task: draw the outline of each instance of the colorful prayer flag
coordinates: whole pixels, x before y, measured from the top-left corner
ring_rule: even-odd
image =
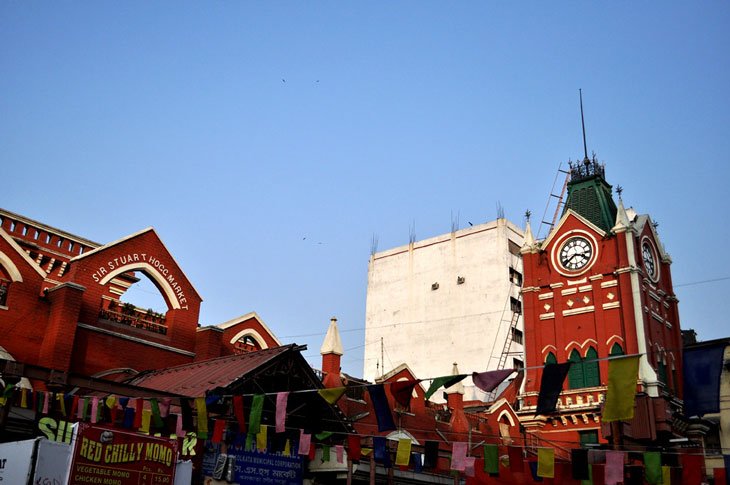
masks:
[[[559,364],[546,364],[543,368],[539,394],[535,414],[549,414],[555,411],[557,402],[565,380],[571,365],[571,361]]]
[[[454,442],[452,446],[452,453],[451,470],[461,471],[465,471],[465,460],[467,453],[468,444],[465,442]]]
[[[554,453],[554,448],[538,448],[538,452],[537,456],[538,460],[537,471],[537,475],[541,477],[548,478],[554,478],[554,470],[555,466]]]
[[[645,478],[649,485],[659,485],[663,482],[662,478],[661,457],[661,452],[644,452],[643,457],[645,472]]]
[[[319,389],[318,391],[319,395],[323,397],[329,404],[334,405],[342,396],[346,391],[346,387],[337,387],[333,388]]]
[[[277,392],[276,417],[276,432],[281,433],[285,431],[285,423],[286,415],[287,403],[289,392]]]
[[[256,449],[260,451],[267,451],[268,435],[267,431],[269,426],[264,425],[260,425],[259,431],[256,435]]]
[[[624,467],[625,453],[621,451],[606,451],[605,484],[608,485],[615,485],[624,481]]]
[[[206,402],[204,397],[199,397],[195,399],[196,410],[197,412],[197,434],[198,438],[204,439],[208,439],[208,422],[207,407]]]
[[[685,349],[683,353],[684,414],[688,417],[695,416],[701,416],[708,413],[715,413],[720,411],[720,378],[722,371],[724,352],[726,344],[724,342],[710,346],[703,346]]]
[[[425,399],[428,400],[441,386],[448,388],[456,384],[462,380],[468,375],[462,374],[460,375],[453,375],[438,377],[433,380],[425,395]]]
[[[370,396],[376,417],[379,433],[396,429],[391,410],[382,384],[368,385],[367,388]]]
[[[484,472],[491,474],[499,475],[499,453],[498,446],[493,444],[483,444],[484,466]]]
[[[474,372],[472,374],[472,380],[475,386],[485,392],[491,392],[504,380],[515,371],[512,369],[502,369],[498,370],[490,371],[480,373]]]
[[[240,434],[246,431],[245,422],[245,416],[244,411],[243,396],[239,395],[235,395],[233,398],[233,409],[238,425]]]
[[[305,433],[303,429],[300,429],[300,434],[298,450],[298,455],[308,455],[310,451],[311,441],[311,434]]]
[[[399,403],[403,407],[410,410],[410,403],[412,396],[413,390],[420,380],[408,380],[406,381],[398,381],[390,384],[390,389],[395,401]]]
[[[263,394],[258,394],[253,396],[249,420],[248,434],[255,435],[260,432],[260,425],[265,395]]]
[[[412,444],[411,440],[407,438],[402,438],[398,440],[395,464],[401,466],[406,466],[409,464]]]
[[[602,419],[603,422],[609,422],[633,419],[634,413],[634,408],[639,365],[639,356],[630,356],[628,357],[614,358],[609,360],[608,369],[608,386]]]

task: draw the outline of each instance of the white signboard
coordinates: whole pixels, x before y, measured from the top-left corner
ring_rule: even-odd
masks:
[[[37,440],[28,440],[23,441],[4,443],[0,444],[0,481],[4,485],[16,485],[28,483],[30,475],[34,448]]]
[[[64,485],[67,483],[72,457],[72,445],[41,439],[38,444],[38,450],[34,476],[34,485]]]

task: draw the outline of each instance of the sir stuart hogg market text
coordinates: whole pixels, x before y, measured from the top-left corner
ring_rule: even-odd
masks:
[[[174,292],[178,300],[181,309],[188,310],[187,300],[181,287],[169,270],[160,260],[153,256],[150,256],[145,253],[133,253],[114,258],[108,261],[106,266],[100,266],[97,271],[92,274],[93,281],[101,283],[105,276],[111,273],[118,268],[137,263],[146,263],[156,269],[163,278],[167,280]]]

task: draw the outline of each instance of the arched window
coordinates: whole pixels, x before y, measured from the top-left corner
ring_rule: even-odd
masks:
[[[546,356],[545,360],[545,364],[557,364],[557,359],[555,355],[551,352]]]
[[[667,384],[667,371],[666,364],[662,361],[661,357],[658,362],[657,369],[658,378],[661,383]]]
[[[587,387],[594,387],[600,385],[600,379],[598,355],[594,347],[590,347],[583,359],[575,348],[570,354],[569,359],[572,364],[568,376],[570,389],[577,389]]]
[[[624,355],[624,351],[620,344],[615,342],[611,348],[610,353],[611,356]]]

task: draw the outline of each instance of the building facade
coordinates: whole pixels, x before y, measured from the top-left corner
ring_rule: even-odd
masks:
[[[590,443],[614,437],[620,441],[666,443],[675,436],[674,419],[681,410],[682,382],[682,346],[677,299],[672,286],[671,259],[665,250],[650,217],[625,208],[622,200],[616,205],[602,165],[587,158],[571,167],[566,203],[562,217],[544,240],[534,241],[528,224],[523,250],[525,341],[527,371],[521,410],[521,421],[529,433],[557,442]],[[601,404],[604,399],[608,375],[608,356],[640,354],[638,393],[634,420],[611,427],[601,423]],[[559,400],[557,414],[550,416],[534,415],[543,364],[568,361],[573,363]]]
[[[103,245],[5,210],[0,210],[0,344],[5,356],[21,362],[61,371],[114,379],[127,377],[141,371],[185,364],[194,361],[277,346],[279,342],[257,314],[249,313],[220,325],[201,327],[199,323],[201,297],[152,227]],[[163,312],[155,312],[120,300],[127,290],[143,277],[150,278],[168,308]]]
[[[405,362],[421,379],[443,375],[456,359],[460,368],[468,373],[523,366],[523,330],[521,314],[520,288],[522,284],[522,264],[520,250],[523,244],[523,232],[504,218],[492,222],[474,226],[372,255],[369,261],[366,313],[365,347],[363,377],[372,382]],[[465,400],[483,399],[485,395],[466,380],[465,385]]]

